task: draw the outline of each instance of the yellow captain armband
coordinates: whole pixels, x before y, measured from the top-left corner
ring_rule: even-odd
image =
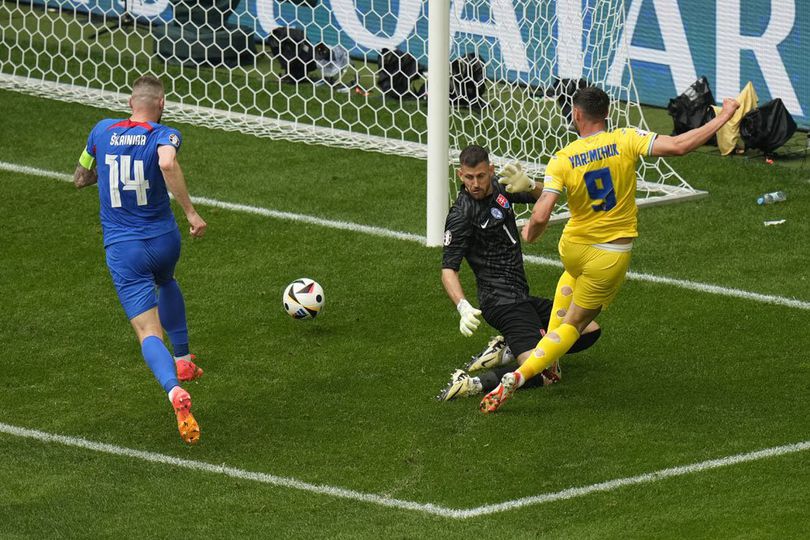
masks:
[[[84,149],[79,159],[79,164],[83,167],[88,170],[92,169],[95,163],[95,158],[91,155]]]

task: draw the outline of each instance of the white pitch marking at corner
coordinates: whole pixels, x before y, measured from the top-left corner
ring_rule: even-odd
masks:
[[[321,484],[313,484],[293,478],[248,471],[224,465],[217,465],[151,452],[132,449],[104,443],[95,442],[81,438],[49,433],[0,423],[0,433],[40,441],[46,443],[54,443],[77,448],[154,463],[230,477],[334,497],[365,502],[382,506],[407,510],[412,510],[444,517],[457,518],[462,517],[459,511],[431,504],[426,504],[403,500]]]
[[[420,235],[350,222],[320,218],[308,215],[269,209],[249,205],[226,202],[204,197],[191,197],[195,204],[220,208],[232,211],[320,226],[327,228],[350,231],[373,236],[409,241],[425,245],[425,237]],[[710,284],[630,271],[627,275],[628,279],[669,286],[711,294],[742,299],[762,303],[810,311],[810,302],[792,298],[758,293]],[[0,161],[0,170],[55,179],[62,181],[72,181],[72,176],[61,173]],[[524,259],[527,263],[542,266],[563,267],[558,260],[534,255],[524,255]]]
[[[413,511],[453,519],[465,519],[509,511],[523,507],[576,498],[596,493],[613,491],[624,487],[649,483],[694,473],[801,452],[810,449],[810,441],[770,448],[652,472],[564,490],[465,509],[455,509],[429,503],[422,503],[321,484],[313,484],[296,479],[258,472],[253,472],[224,465],[218,465],[86,440],[81,438],[49,433],[0,423],[0,432],[8,435],[72,447],[159,464],[261,483],[338,498],[353,500],[390,508]]]

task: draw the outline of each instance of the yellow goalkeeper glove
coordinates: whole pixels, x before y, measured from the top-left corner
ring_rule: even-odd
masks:
[[[527,175],[522,169],[520,163],[514,163],[506,166],[501,172],[501,177],[499,183],[506,186],[506,192],[513,193],[528,192],[534,190],[536,186],[536,182]]]

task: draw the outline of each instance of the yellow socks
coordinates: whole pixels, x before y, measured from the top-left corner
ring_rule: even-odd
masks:
[[[576,328],[569,324],[561,324],[557,329],[546,334],[538,344],[528,359],[517,370],[523,378],[524,382],[538,374],[551,365],[567,352],[578,339],[580,335]]]
[[[564,271],[559,280],[556,288],[551,315],[546,334],[538,344],[531,355],[517,371],[522,375],[521,384],[538,374],[558,360],[572,347],[580,335],[574,326],[562,323],[573,300],[573,294],[576,278]]]
[[[567,272],[564,271],[559,280],[555,292],[552,310],[547,330],[547,332],[552,332],[561,325],[573,299],[573,292],[576,281],[576,279]]]

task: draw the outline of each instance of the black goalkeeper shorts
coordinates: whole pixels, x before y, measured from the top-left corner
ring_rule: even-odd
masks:
[[[548,299],[536,297],[529,297],[529,299],[515,303],[482,308],[483,315],[488,324],[496,329],[502,334],[515,357],[527,351],[533,350],[541,338],[540,330],[547,328],[551,313],[552,301]]]
[[[524,352],[533,350],[541,339],[540,329],[547,329],[553,304],[551,300],[538,297],[531,297],[517,303],[487,307],[482,307],[482,313],[488,324],[498,330],[504,337],[514,356],[517,357]],[[584,334],[573,345],[567,354],[579,352],[592,346],[601,337],[601,328],[593,332]]]

